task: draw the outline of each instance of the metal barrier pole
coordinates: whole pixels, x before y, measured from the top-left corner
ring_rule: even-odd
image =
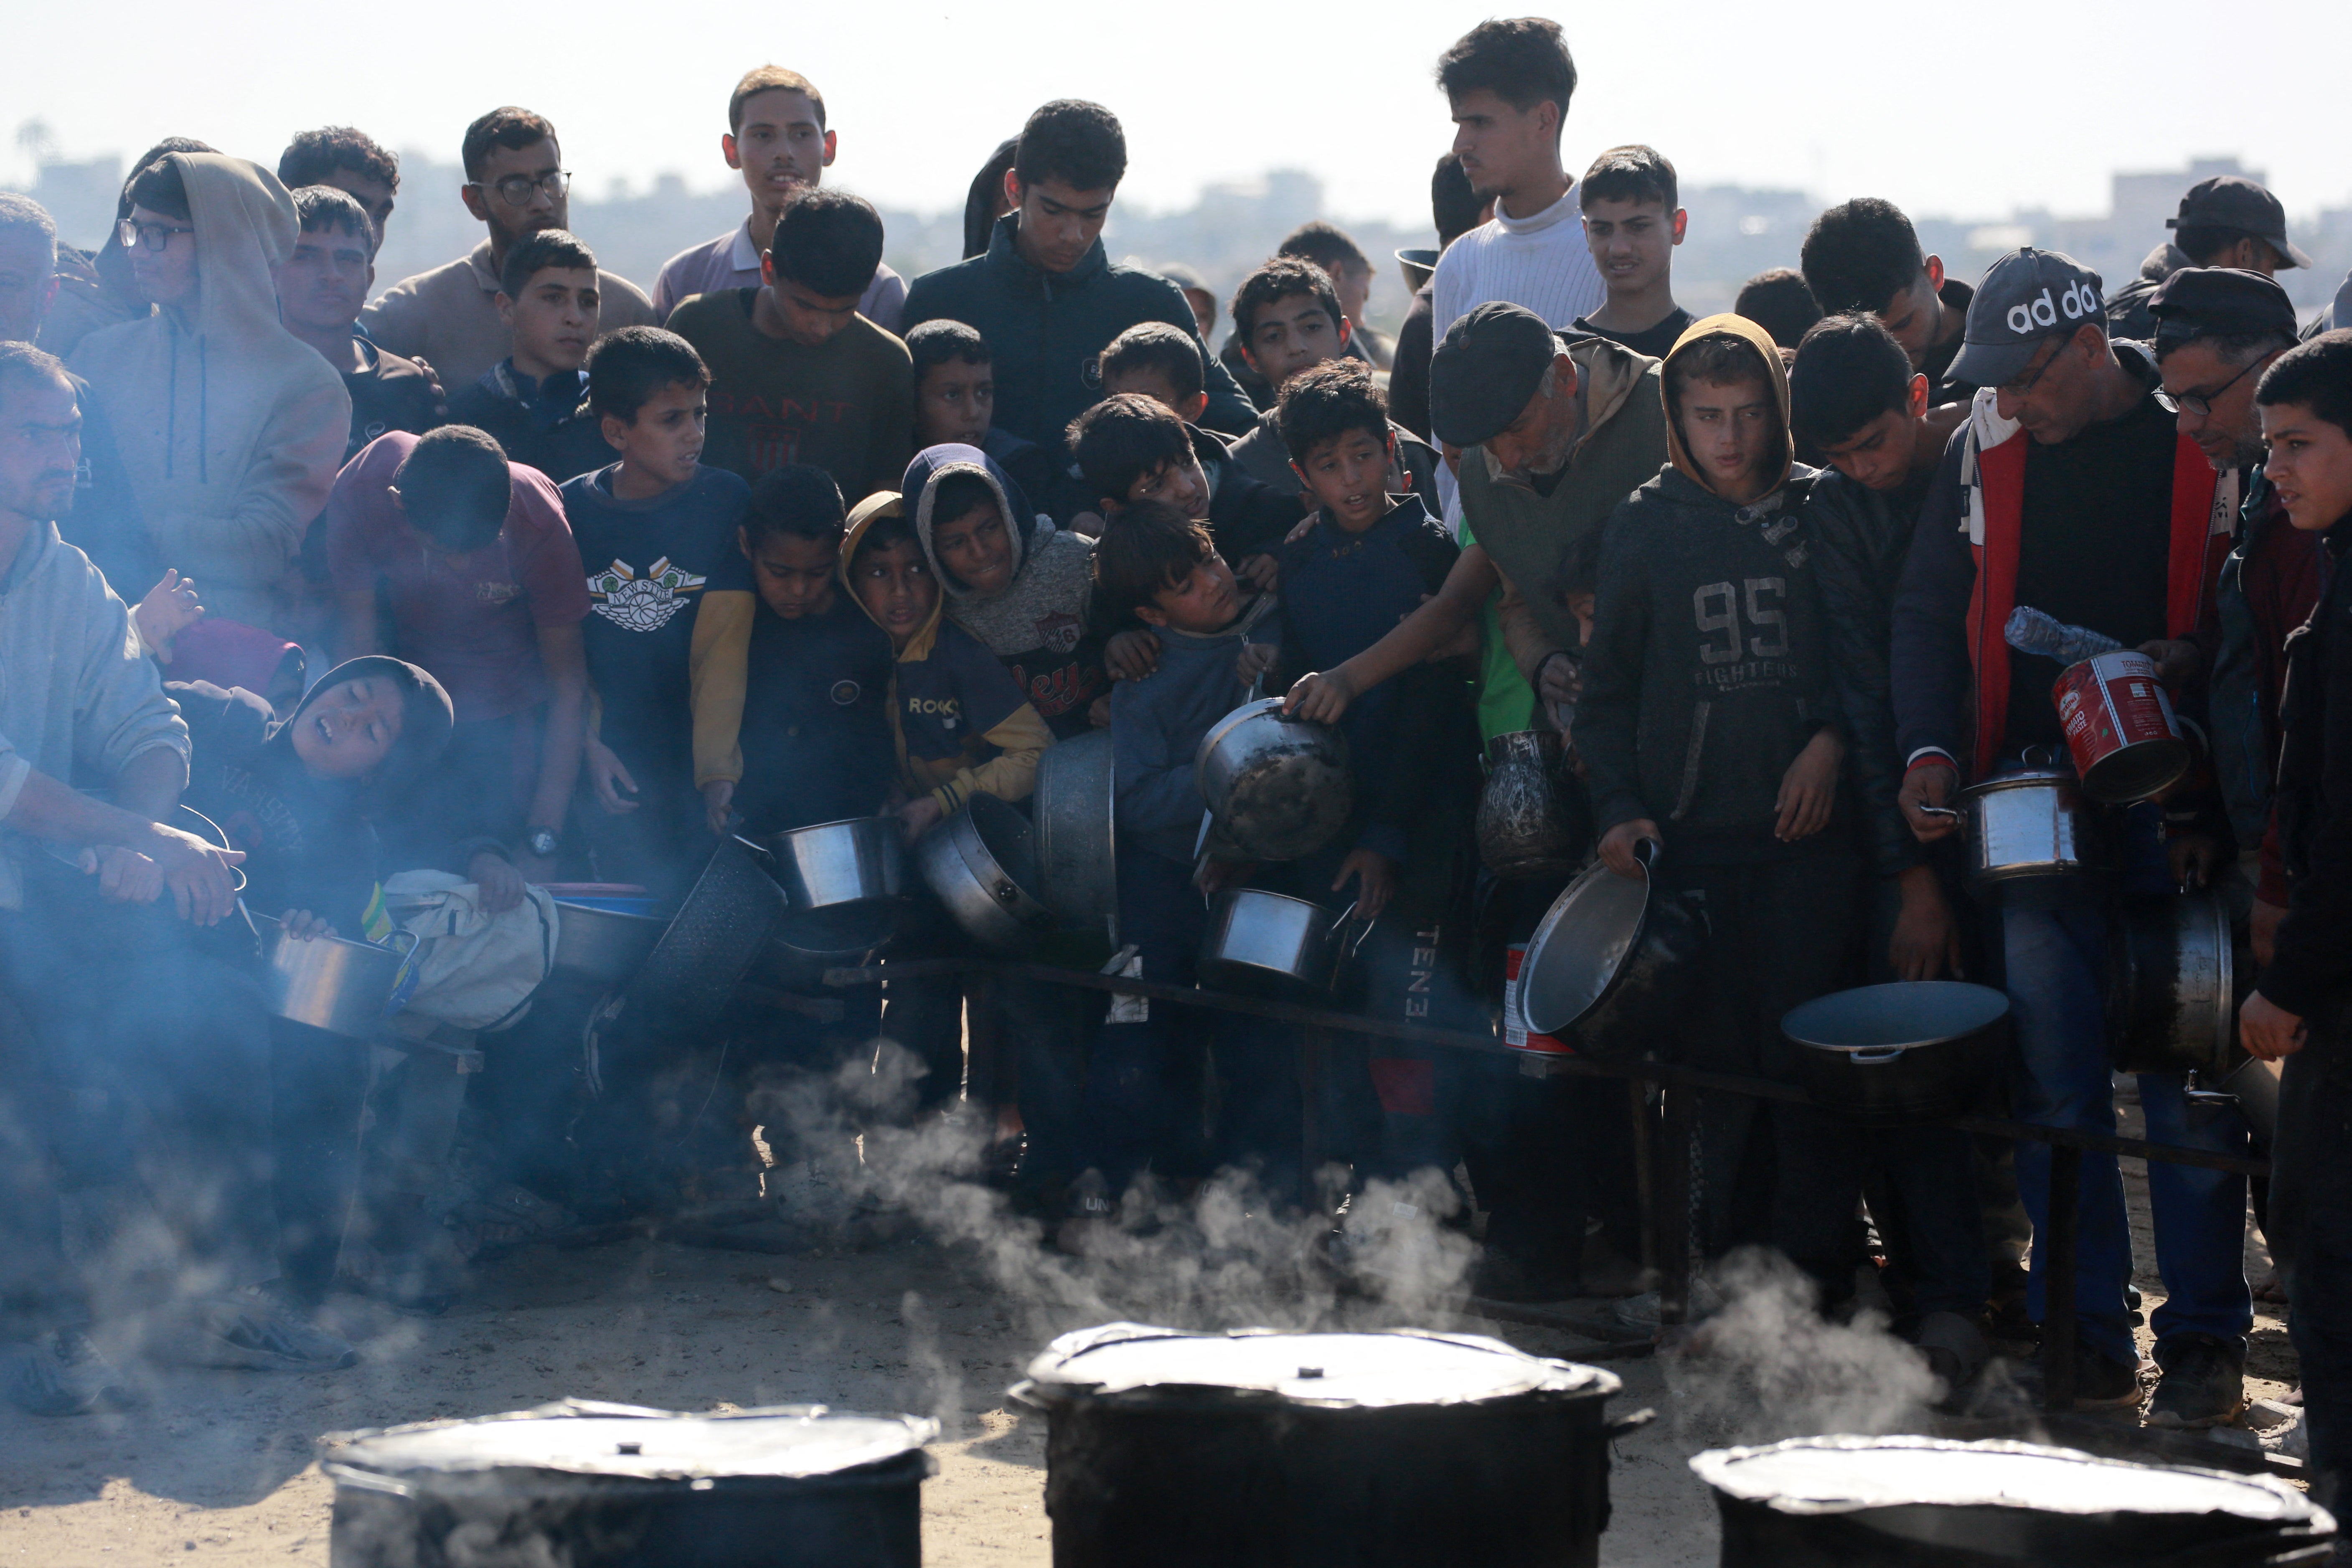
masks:
[[[1637,1204],[1641,1220],[1639,1261],[1643,1269],[1654,1272],[1659,1269],[1663,1251],[1656,1211],[1656,1131],[1648,1103],[1648,1085],[1639,1081],[1628,1081],[1626,1087],[1633,1137]]]
[[[965,1061],[965,1094],[968,1102],[982,1114],[982,1125],[992,1139],[996,1130],[996,1089],[1002,1074],[1003,1020],[1001,980],[984,970],[970,973],[964,987]]]
[[[1661,1324],[1679,1324],[1688,1321],[1692,1260],[1691,1237],[1692,1165],[1696,1147],[1696,1091],[1677,1084],[1664,1091],[1664,1124],[1654,1185],[1656,1201],[1652,1222],[1657,1236]]]
[[[2037,1253],[2048,1247],[2042,1259],[2044,1290],[2042,1361],[2044,1378],[2044,1408],[2057,1413],[2073,1409],[2075,1401],[2076,1286],[2082,1154],[2078,1148],[2060,1145],[2052,1148],[2048,1191],[2046,1236],[2034,1239]]]

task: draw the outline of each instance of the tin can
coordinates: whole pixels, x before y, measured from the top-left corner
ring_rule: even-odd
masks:
[[[1522,989],[1520,977],[1528,945],[1515,942],[1507,945],[1505,955],[1505,975],[1503,1028],[1504,1041],[1509,1048],[1539,1054],[1574,1054],[1573,1048],[1553,1035],[1531,1030],[1527,1027],[1521,1007]]]
[[[2117,651],[2068,666],[2053,687],[2053,698],[2084,792],[2105,804],[2125,805],[2150,799],[2177,783],[2189,770],[2193,758],[2150,658],[2136,651]]]

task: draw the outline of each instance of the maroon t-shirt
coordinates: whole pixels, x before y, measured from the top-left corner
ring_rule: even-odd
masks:
[[[407,522],[385,491],[419,437],[395,431],[373,441],[341,470],[333,486],[321,521],[331,577],[338,594],[385,591],[391,610],[390,639],[400,655],[428,669],[448,691],[459,723],[508,716],[546,700],[548,689],[536,643],[539,628],[577,623],[590,609],[584,571],[555,486],[533,468],[511,464],[512,499],[505,525],[492,545],[460,556],[441,551]]]

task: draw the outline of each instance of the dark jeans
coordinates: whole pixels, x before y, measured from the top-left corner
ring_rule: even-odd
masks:
[[[1867,1171],[1875,1168],[1895,1192],[1905,1222],[1916,1312],[1977,1314],[1990,1291],[1990,1269],[1979,1227],[1972,1144],[1969,1134],[1937,1126],[1866,1127],[1811,1106],[1774,1103],[1771,1113],[1778,1163],[1771,1223],[1773,1243],[1817,1281],[1826,1305],[1840,1306],[1853,1294],[1855,1261],[1850,1241],[1854,1204]]]
[[[1138,998],[1120,998],[1100,1032],[1086,1080],[1082,1166],[1098,1170],[1116,1193],[1149,1165],[1165,1166],[1180,1153],[1180,1113],[1190,1102],[1185,1079],[1197,1081],[1202,1056],[1213,1051],[1222,1090],[1218,1154],[1221,1164],[1258,1166],[1268,1190],[1294,1201],[1298,1194],[1302,1109],[1295,1045],[1285,1028],[1264,1019]],[[1123,940],[1138,946],[1141,979],[1181,986],[1195,985],[1195,963],[1208,915],[1187,866],[1142,851],[1121,850],[1118,860],[1119,930]]]
[[[1780,1032],[1780,1020],[1793,1007],[1839,988],[1850,971],[1862,890],[1858,859],[1843,847],[1825,846],[1811,853],[1749,863],[1698,866],[1663,862],[1668,885],[1700,897],[1709,929],[1706,956],[1693,987],[1699,992],[1684,1031],[1680,1060],[1691,1068],[1790,1081],[1794,1077],[1793,1050]],[[1786,1103],[1702,1092],[1698,1098],[1700,1242],[1703,1255],[1714,1259],[1740,1245],[1768,1242],[1814,1250],[1817,1238],[1851,1221],[1861,1184],[1858,1155],[1834,1155],[1808,1136],[1815,1113],[1783,1117]],[[1776,1180],[1782,1177],[1786,1197],[1776,1198]]]
[[[2280,1117],[2273,1155],[2269,1235],[2289,1297],[2289,1333],[2300,1361],[2315,1499],[2335,1509],[2352,1497],[2352,1022],[2340,1004],[2330,1004],[2329,1015],[2313,1015],[2307,1044],[2284,1062]]]

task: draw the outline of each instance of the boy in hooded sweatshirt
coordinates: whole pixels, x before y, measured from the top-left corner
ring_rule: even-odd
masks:
[[[1664,362],[1669,464],[1612,512],[1605,527],[1577,735],[1602,834],[1599,854],[1614,873],[1641,879],[1647,858],[1664,885],[1702,900],[1711,934],[1704,977],[1681,1037],[1685,1060],[1709,1070],[1790,1079],[1795,1066],[1777,1023],[1790,1008],[1837,988],[1853,956],[1862,873],[1843,768],[1844,743],[1829,668],[1829,632],[1814,581],[1808,503],[1815,472],[1791,462],[1786,377],[1777,348],[1759,326],[1722,314],[1690,326]],[[1960,1320],[1981,1306],[1987,1287],[1965,1143],[1944,1168],[1902,1152],[1933,1146],[1907,1129],[1895,1139],[1865,1133],[1809,1106],[1706,1095],[1700,1112],[1707,1254],[1768,1239],[1813,1275],[1832,1305],[1853,1291],[1845,1237],[1867,1151],[1890,1155],[1921,1237],[1919,1310]]]
[[[134,177],[123,241],[142,289],[159,307],[153,315],[94,332],[76,347],[71,364],[104,398],[157,562],[196,580],[217,618],[273,627],[281,619],[278,591],[335,478],[349,434],[351,399],[335,370],[280,322],[272,269],[289,259],[299,231],[291,198],[274,175],[256,164],[217,154],[174,152]]]
[[[1093,722],[1089,711],[1109,687],[1102,664],[1102,637],[1090,626],[1092,539],[1055,527],[1051,517],[1034,510],[1026,495],[995,462],[977,447],[948,444],[919,451],[907,469],[900,494],[929,575],[945,593],[947,620],[976,639],[1007,667],[1025,699],[1061,739],[1085,733]]]

